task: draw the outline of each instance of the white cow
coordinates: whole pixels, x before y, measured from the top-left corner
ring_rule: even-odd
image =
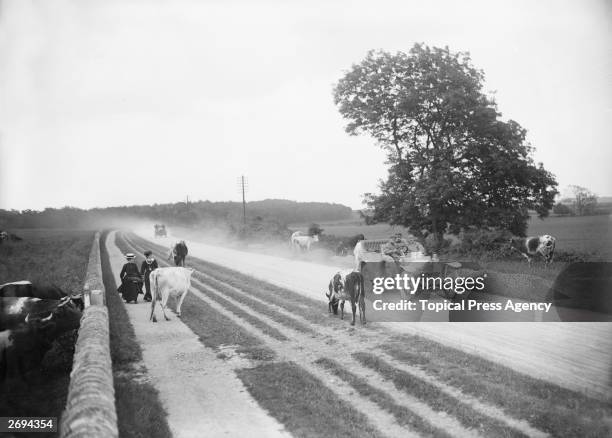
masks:
[[[177,299],[176,313],[179,318],[181,315],[181,307],[186,295],[189,290],[191,283],[191,276],[194,270],[189,268],[179,267],[165,267],[153,270],[150,275],[151,292],[152,296],[150,321],[156,322],[155,311],[156,301],[160,301],[163,314],[165,319],[169,320],[165,312],[169,296],[173,294]]]
[[[310,251],[311,245],[315,242],[319,241],[318,235],[311,236],[303,234],[301,231],[297,231],[292,234],[291,239],[291,245],[292,249],[297,250],[303,250]]]

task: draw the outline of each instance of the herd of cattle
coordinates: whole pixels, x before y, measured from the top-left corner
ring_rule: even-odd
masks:
[[[33,284],[28,281],[19,281],[0,285],[0,380],[10,377],[25,375],[27,371],[36,368],[41,364],[46,353],[51,348],[54,341],[66,332],[78,329],[84,304],[82,295],[69,295],[56,286],[50,285]]]
[[[549,265],[553,261],[556,242],[556,238],[550,235],[541,235],[522,238],[518,237],[511,238],[509,242],[509,247],[523,256],[531,264],[534,258],[539,255],[543,258],[545,265]],[[345,256],[352,252],[357,263],[359,263],[360,254],[372,251],[364,248],[371,244],[379,245],[385,239],[373,241],[367,240],[363,234],[358,234],[339,243],[335,250],[335,254],[341,256]],[[310,251],[315,243],[319,242],[319,236],[316,234],[312,236],[300,231],[295,231],[290,238],[290,245],[293,251],[304,252]]]
[[[354,269],[337,272],[329,282],[326,293],[329,313],[338,314],[338,307],[340,307],[341,319],[344,319],[344,307],[345,301],[349,300],[352,310],[351,326],[355,324],[356,308],[359,307],[360,320],[363,325],[366,321],[365,312],[365,298],[364,277],[362,272],[364,263],[370,261],[385,261],[385,245],[389,243],[391,239],[368,240],[361,234],[350,239],[349,247],[344,247],[344,255],[352,247],[355,264]],[[510,239],[509,244],[510,248],[525,257],[531,266],[534,256],[541,255],[546,266],[553,262],[556,238],[549,235]],[[419,262],[437,260],[437,256],[433,259],[425,254],[425,248],[415,239],[408,242],[403,239],[397,239],[403,243],[409,256],[406,260]],[[311,236],[298,232],[291,234],[291,246],[294,250],[303,251],[309,251],[312,244],[318,241],[318,235]],[[448,263],[449,266],[460,265],[455,263]]]
[[[12,375],[23,375],[27,370],[40,366],[46,353],[58,337],[67,332],[78,329],[84,305],[82,295],[67,294],[55,285],[34,284],[25,280],[0,285],[0,380]],[[173,256],[176,266],[155,269],[150,275],[152,298],[150,320],[156,323],[155,308],[159,300],[165,320],[169,319],[165,311],[170,296],[177,298],[176,314],[180,317],[182,304],[191,286],[192,269],[183,267],[188,250],[183,240],[174,245],[169,256]],[[338,272],[330,279],[326,293],[329,313],[337,314],[339,309],[343,320],[345,301],[349,301],[352,309],[352,325],[354,325],[358,308],[361,323],[366,324],[364,278],[359,267]],[[534,256],[541,255],[548,266],[553,260],[556,239],[549,235],[510,240],[510,246],[521,254],[531,263]],[[291,246],[300,251],[309,250],[318,237],[295,232],[291,237]],[[356,236],[353,251],[359,266],[365,253],[373,251],[367,243],[373,243],[380,247],[380,241],[367,241],[362,236]]]

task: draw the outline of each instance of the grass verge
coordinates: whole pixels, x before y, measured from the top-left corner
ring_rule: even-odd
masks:
[[[393,358],[417,366],[439,380],[483,401],[499,407],[513,417],[525,420],[535,427],[552,435],[561,437],[590,436],[610,436],[612,421],[612,405],[588,397],[581,394],[517,372],[505,366],[417,336],[402,336],[393,338],[382,347]]]
[[[386,379],[392,381],[396,388],[424,402],[436,411],[445,413],[458,419],[462,424],[468,428],[476,430],[485,436],[502,437],[524,437],[524,434],[511,428],[499,421],[484,415],[469,406],[462,403],[453,397],[446,394],[433,385],[391,366],[371,353],[354,353],[353,357],[365,366],[376,371]]]
[[[167,414],[162,405],[157,391],[151,384],[142,381],[142,353],[125,308],[118,293],[114,276],[110,266],[108,251],[104,243],[109,232],[105,231],[101,238],[101,254],[103,278],[106,294],[109,317],[110,343],[111,355],[113,366],[115,397],[118,419],[119,434],[122,438],[131,437],[160,437],[172,437],[166,418]]]
[[[317,333],[313,329],[298,321],[279,312],[268,305],[247,296],[245,291],[227,285],[211,276],[210,278],[198,273],[194,273],[195,277],[206,286],[208,285],[222,292],[226,295],[239,302],[252,308],[262,314],[279,323],[305,334],[313,335]],[[251,292],[251,288],[249,288],[249,293]]]
[[[318,379],[291,361],[259,365],[254,368],[237,370],[237,374],[253,397],[295,437],[354,437],[358,436],[363,438],[380,436],[379,432],[365,419],[361,413],[340,399]]]
[[[427,437],[445,438],[449,438],[452,436],[442,430],[435,427],[416,414],[405,407],[397,404],[388,394],[368,384],[366,380],[346,370],[335,361],[327,358],[320,358],[314,362],[327,370],[348,384],[352,387],[361,395],[368,398],[386,411],[392,414],[400,425],[408,427]]]

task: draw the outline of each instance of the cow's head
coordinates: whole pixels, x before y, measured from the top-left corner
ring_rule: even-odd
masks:
[[[58,301],[57,306],[43,313],[35,314],[28,314],[26,317],[26,323],[33,324],[38,328],[47,329],[51,330],[50,336],[55,337],[67,331],[79,328],[82,311],[74,304],[70,296],[66,296]]]
[[[556,240],[557,239],[550,235],[542,235],[544,236],[540,236],[540,242],[543,246],[550,247],[554,245]]]
[[[333,278],[332,281],[333,289],[335,293],[338,293],[344,290],[344,282],[340,273],[336,273]]]

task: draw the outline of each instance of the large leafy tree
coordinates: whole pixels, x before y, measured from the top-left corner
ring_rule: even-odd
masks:
[[[406,226],[418,235],[425,230],[433,233],[439,243],[444,232],[458,233],[462,228],[473,227],[507,229],[517,234],[525,235],[529,209],[535,209],[541,218],[553,207],[557,183],[552,175],[541,164],[535,165],[531,157],[532,149],[525,139],[526,131],[515,121],[502,121],[494,100],[482,92],[484,74],[472,66],[468,53],[453,53],[448,50],[416,44],[408,54],[400,52],[393,54],[382,51],[371,51],[361,63],[353,65],[335,87],[334,98],[341,114],[348,122],[346,129],[350,135],[370,134],[388,154],[389,173],[386,181],[381,182],[381,194],[366,194],[365,201],[373,211],[373,220]]]

